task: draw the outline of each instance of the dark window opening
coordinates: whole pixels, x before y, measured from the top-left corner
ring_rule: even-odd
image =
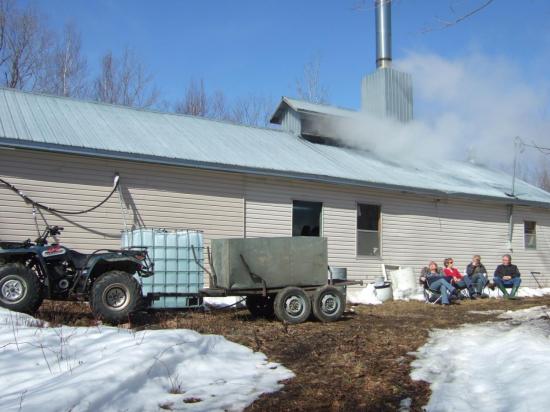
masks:
[[[381,210],[380,206],[361,204],[357,204],[357,256],[380,256],[380,220]]]
[[[322,203],[318,202],[294,201],[293,204],[293,221],[292,236],[320,236],[321,219],[322,207]]]
[[[525,221],[524,224],[524,244],[526,249],[536,249],[536,222],[532,221]]]

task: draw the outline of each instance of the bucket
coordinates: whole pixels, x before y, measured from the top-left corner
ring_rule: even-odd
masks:
[[[343,267],[330,267],[329,270],[329,274],[328,275],[330,280],[331,273],[330,272],[332,272],[332,279],[335,280],[341,280],[346,281],[347,279],[347,268]],[[346,286],[338,286],[337,289],[339,289],[345,296],[346,294]]]
[[[374,294],[381,302],[385,302],[393,299],[393,292],[391,282],[386,281],[382,278],[378,278],[374,284]]]

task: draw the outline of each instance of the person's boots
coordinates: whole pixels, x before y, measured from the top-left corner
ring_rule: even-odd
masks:
[[[514,286],[512,289],[510,294],[508,298],[513,300],[520,299],[518,298],[520,297],[516,296],[519,286]]]
[[[507,299],[509,298],[509,295],[507,290],[503,285],[499,285],[497,286],[499,290],[503,293],[504,298]]]

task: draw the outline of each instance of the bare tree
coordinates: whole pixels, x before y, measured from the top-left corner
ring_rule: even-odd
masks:
[[[550,192],[550,162],[546,159],[541,159],[540,166],[537,171],[536,181],[536,185],[545,190]]]
[[[14,1],[6,0],[0,0],[0,69],[2,73],[2,84],[7,87],[21,89],[35,89],[38,81],[47,64],[49,50],[51,43],[51,36],[43,24],[44,18],[37,13],[33,8],[19,8]]]
[[[187,87],[183,101],[176,104],[175,112],[183,114],[187,114],[196,116],[207,117],[208,113],[208,97],[205,88],[203,79],[196,81],[195,79],[191,79]]]
[[[78,97],[85,97],[87,94],[87,62],[81,51],[81,37],[75,26],[71,24],[67,24],[64,29],[62,37],[58,39],[50,57],[48,65],[39,83],[41,91],[63,96]]]
[[[214,119],[221,120],[232,121],[229,104],[223,91],[217,90],[209,97],[208,106],[208,117]]]
[[[444,17],[434,16],[435,24],[430,24],[419,31],[422,33],[426,33],[434,31],[446,29],[456,25],[468,19],[481,12],[495,1],[493,0],[449,0],[449,11],[448,16]],[[375,7],[374,0],[356,0],[352,7],[353,10],[358,11],[373,10]],[[396,3],[398,0],[383,0],[383,2],[391,2]],[[399,0],[403,2],[408,0]]]
[[[158,99],[158,91],[152,84],[153,79],[152,75],[148,74],[144,66],[130,49],[126,48],[120,58],[115,57],[111,51],[107,52],[103,57],[101,63],[101,71],[94,83],[93,88],[93,93],[96,100],[107,103],[118,104],[135,107],[149,107],[155,104]]]
[[[328,103],[329,97],[328,88],[322,84],[320,75],[321,71],[321,60],[319,55],[315,55],[304,65],[303,76],[296,80],[296,92],[299,98],[313,103],[324,104]]]
[[[272,98],[264,96],[252,94],[245,98],[241,98],[236,101],[232,109],[231,116],[231,120],[237,123],[250,126],[255,126],[268,127],[270,124],[270,118],[274,109],[274,104]]]

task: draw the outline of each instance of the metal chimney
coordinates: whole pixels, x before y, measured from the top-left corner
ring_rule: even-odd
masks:
[[[391,66],[392,57],[391,44],[391,0],[375,0],[376,39],[376,64],[378,68],[386,68]]]

